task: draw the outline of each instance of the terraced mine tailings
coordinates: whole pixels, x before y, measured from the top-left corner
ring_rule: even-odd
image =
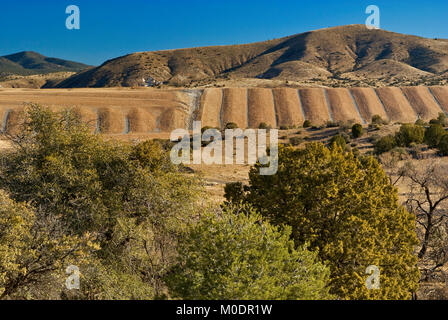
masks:
[[[258,128],[261,122],[273,127],[302,125],[304,120],[310,120],[313,125],[322,125],[330,121],[348,121],[353,120],[360,123],[369,123],[373,115],[379,115],[388,121],[406,123],[413,122],[419,117],[426,121],[437,117],[440,112],[448,112],[448,87],[389,87],[387,88],[306,88],[302,89],[280,88],[221,88],[178,90],[108,88],[96,89],[50,89],[46,90],[22,89],[0,89],[0,109],[1,125],[0,130],[12,133],[17,131],[17,125],[21,120],[25,103],[39,103],[57,111],[71,106],[87,122],[91,125],[92,130],[106,134],[121,135],[133,133],[146,134],[168,132],[178,128],[191,128],[192,121],[201,120],[203,126],[207,126],[223,128],[228,122],[233,122],[242,128]]]

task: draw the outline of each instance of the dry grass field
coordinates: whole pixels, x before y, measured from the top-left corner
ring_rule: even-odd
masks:
[[[193,120],[201,120],[203,126],[223,128],[232,121],[242,128],[257,128],[262,122],[274,128],[301,126],[304,120],[310,120],[313,126],[321,126],[330,122],[345,122],[349,121],[365,124],[369,123],[374,115],[378,115],[394,123],[406,123],[415,122],[418,117],[427,121],[448,110],[448,87],[388,87],[386,88],[303,88],[299,89],[285,88],[220,88],[198,89],[109,88],[59,89],[22,89],[0,88],[0,115],[2,131],[12,131],[20,117],[20,113],[26,103],[38,103],[56,110],[64,108],[74,108],[82,117],[92,125],[92,129],[105,134],[145,134],[149,136],[162,132],[170,132],[177,128],[191,129]]]
[[[218,203],[224,201],[224,187],[226,183],[235,182],[239,182],[248,183],[248,174],[251,166],[247,163],[247,138],[245,141],[245,164],[215,164],[208,165],[204,164],[191,164],[186,166],[193,170],[194,174],[203,178],[205,182],[205,187],[210,200]],[[331,138],[343,132],[349,133],[346,129],[339,127],[334,128],[324,128],[320,129],[316,128],[303,128],[284,130],[279,130],[279,143],[284,144],[289,144],[293,138],[300,138],[300,143],[294,146],[297,148],[303,148],[307,142],[321,142],[326,144],[330,143]],[[365,134],[361,137],[357,139],[351,139],[349,144],[350,148],[356,148],[362,155],[373,151],[373,140],[379,137],[394,133],[399,130],[400,125],[394,124],[382,126],[381,131],[371,130],[365,126]],[[136,143],[152,138],[165,139],[169,139],[169,133],[157,133],[159,134],[143,135],[134,134],[124,135],[103,135],[107,139],[116,139],[127,142]],[[222,158],[224,163],[225,149],[225,143],[223,143]],[[234,156],[236,153],[236,142],[233,147]],[[265,142],[269,145],[269,134]]]
[[[15,124],[11,115],[23,109],[25,103],[37,103],[47,106],[56,110],[66,108],[75,108],[87,120],[91,121],[94,128],[98,127],[102,133],[111,134],[143,133],[156,133],[162,131],[170,131],[177,128],[186,126],[190,109],[194,103],[193,98],[187,91],[173,90],[139,89],[54,89],[0,89],[0,113],[3,117],[3,130],[12,128]]]

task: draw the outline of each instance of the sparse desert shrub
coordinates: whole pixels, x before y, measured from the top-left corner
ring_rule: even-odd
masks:
[[[296,137],[298,136],[289,138],[289,141],[292,146],[297,146],[301,144],[304,140],[302,137]]]
[[[220,131],[219,128],[215,127],[207,126],[205,126],[201,128],[201,134],[204,134],[205,131],[210,130],[215,130]]]
[[[305,120],[303,124],[303,128],[307,128],[312,127],[312,124],[310,120]]]
[[[400,128],[399,132],[397,132],[395,136],[396,142],[398,146],[408,146],[413,142],[419,144],[423,143],[425,134],[425,128],[418,125],[412,124],[403,124]]]
[[[355,121],[353,120],[349,120],[345,121],[341,121],[339,122],[339,126],[341,129],[341,131],[348,133],[351,129]]]
[[[264,129],[267,130],[271,129],[271,126],[264,122],[262,122],[260,123],[258,128],[260,129]]]
[[[419,118],[419,119],[416,120],[415,125],[423,126],[427,125],[426,124],[423,120]]]
[[[223,207],[222,212],[212,212],[202,216],[199,222],[191,224],[178,245],[178,262],[168,273],[166,280],[172,296],[180,299],[223,300],[234,300],[307,299],[327,299],[332,297],[328,292],[329,269],[319,261],[317,252],[308,251],[305,244],[294,248],[294,243],[291,239],[291,227],[275,227],[264,220],[256,211],[247,205],[228,205]]]
[[[443,135],[439,143],[437,149],[438,147],[439,154],[443,156],[448,156],[448,134],[444,134],[446,135]]]
[[[345,138],[341,134],[337,134],[339,135],[334,136],[331,138],[329,143],[330,147],[334,147],[332,146],[336,145],[340,147],[344,150],[346,146],[347,142]]]
[[[447,115],[445,113],[441,112],[440,111],[438,118],[440,124],[445,127],[447,126]]]
[[[280,130],[284,131],[289,130],[289,126],[283,125],[281,127],[280,125]]]
[[[230,122],[226,124],[225,129],[236,129],[240,127],[236,124],[237,123],[232,122]]]
[[[169,139],[166,139],[156,138],[151,140],[155,143],[158,143],[166,152],[170,152],[170,151],[175,144],[175,142],[174,142]]]
[[[411,144],[407,150],[404,147],[403,149],[407,151],[407,153],[413,157],[415,159],[421,159],[424,151],[428,150],[428,149],[427,145],[423,144],[421,144],[411,143]]]
[[[430,124],[439,124],[444,127],[448,126],[447,125],[447,117],[444,113],[440,112],[437,119],[434,119],[430,120]]]
[[[372,124],[383,125],[388,123],[379,115],[373,115],[371,121]]]
[[[352,127],[352,134],[355,139],[361,137],[363,134],[363,126],[360,124],[354,124]]]
[[[344,132],[340,132],[339,134],[344,138],[347,144],[350,143],[351,139],[351,137],[348,133]]]
[[[374,143],[374,150],[375,154],[379,155],[383,153],[388,152],[395,148],[397,145],[396,140],[394,135],[388,135],[381,138]]]
[[[381,125],[375,124],[369,124],[369,129],[373,131],[377,131],[381,130]]]
[[[378,134],[372,134],[368,139],[368,141],[372,143],[373,144],[381,138],[381,137],[383,137]]]
[[[424,137],[424,141],[428,146],[432,148],[436,148],[439,144],[443,136],[447,134],[442,125],[438,123],[436,124],[432,124],[426,129]]]
[[[409,158],[409,153],[406,148],[402,147],[394,147],[390,152],[399,159],[404,160]],[[413,147],[417,147],[419,145],[416,145]]]
[[[326,126],[328,128],[332,128],[339,127],[339,124],[333,121],[327,121]]]

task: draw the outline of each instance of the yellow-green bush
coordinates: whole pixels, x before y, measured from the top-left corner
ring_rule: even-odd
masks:
[[[414,247],[417,243],[415,228],[415,217],[398,204],[398,193],[377,161],[373,158],[357,158],[350,152],[343,152],[339,146],[329,149],[319,143],[311,143],[303,150],[295,150],[289,147],[279,147],[279,170],[275,176],[262,176],[258,174],[259,164],[250,169],[250,184],[244,200],[252,205],[270,222],[278,226],[286,224],[292,227],[292,235],[297,247],[309,242],[311,250],[318,249],[320,258],[328,263],[331,270],[330,284],[332,293],[343,299],[410,299],[418,287],[419,272],[416,266],[417,258],[414,254]],[[366,268],[371,265],[377,265],[381,272],[381,286],[379,290],[368,290],[365,284],[366,278]]]

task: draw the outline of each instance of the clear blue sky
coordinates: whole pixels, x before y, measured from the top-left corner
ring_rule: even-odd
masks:
[[[266,40],[327,27],[350,24],[364,23],[367,17],[365,10],[368,5],[375,4],[381,8],[381,28],[386,30],[429,37],[448,38],[448,0],[372,0],[368,1],[358,0],[294,0],[192,0],[129,0],[125,1],[109,0],[0,0],[0,56],[21,51],[36,51],[48,56],[72,60],[97,65],[108,59],[134,52],[202,46],[246,43]],[[66,13],[64,8],[73,4],[79,6],[81,13],[81,30],[69,30],[65,28]]]

